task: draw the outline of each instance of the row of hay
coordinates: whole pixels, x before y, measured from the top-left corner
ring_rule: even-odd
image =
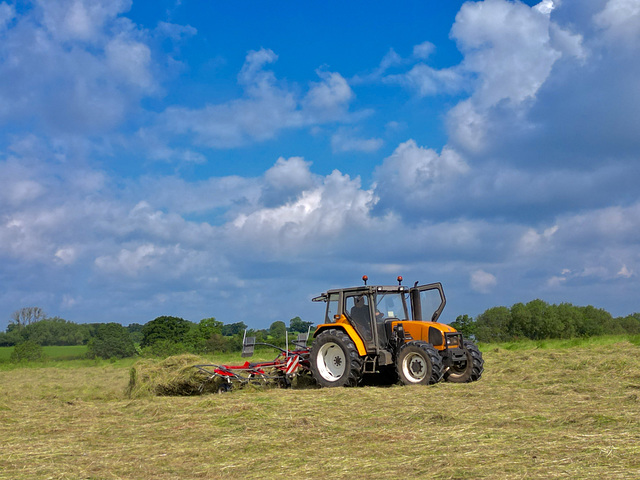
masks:
[[[137,362],[130,370],[130,380],[126,392],[130,399],[157,395],[162,396],[188,396],[216,392],[219,382],[211,378],[205,373],[194,367],[194,365],[210,363],[205,359],[189,354],[173,356],[161,361],[148,359]]]

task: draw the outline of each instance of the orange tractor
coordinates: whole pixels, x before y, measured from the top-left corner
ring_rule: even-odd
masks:
[[[326,302],[325,321],[316,328],[309,356],[310,371],[318,384],[325,387],[356,386],[364,376],[370,374],[398,379],[404,384],[433,384],[442,380],[461,383],[475,381],[481,377],[484,365],[482,355],[475,344],[451,327],[438,321],[446,302],[442,285],[438,283],[408,287],[402,285],[402,277],[398,277],[398,286],[367,286],[367,277],[363,276],[364,286],[329,290],[312,300]]]

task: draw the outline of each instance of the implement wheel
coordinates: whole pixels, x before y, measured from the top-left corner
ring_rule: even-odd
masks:
[[[310,362],[312,375],[319,385],[326,387],[355,386],[360,381],[362,368],[362,361],[353,342],[345,332],[335,329],[330,329],[322,332],[315,338],[310,351]]]
[[[405,344],[400,348],[396,361],[396,369],[401,382],[406,385],[425,385],[437,383],[442,377],[442,360],[436,349],[432,345],[422,341],[412,341]]]
[[[476,381],[480,378],[483,372],[484,362],[482,355],[477,346],[472,341],[464,341],[464,348],[466,355],[466,360],[454,363],[444,374],[445,381],[456,383],[464,383]]]

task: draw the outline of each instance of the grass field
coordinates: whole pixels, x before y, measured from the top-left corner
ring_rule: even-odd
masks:
[[[43,349],[45,356],[48,361],[63,361],[80,359],[85,357],[87,352],[87,345],[74,345],[72,346],[44,346]],[[0,363],[9,362],[14,347],[0,347]]]
[[[485,373],[479,383],[458,385],[443,383],[429,387],[366,387],[346,389],[239,390],[228,394],[197,397],[154,397],[131,400],[123,394],[130,375],[127,362],[68,368],[47,366],[0,371],[0,466],[0,479],[168,479],[277,478],[296,475],[305,478],[345,478],[528,479],[532,478],[621,479],[640,478],[640,347],[626,340],[612,339],[571,345],[549,344],[543,346],[484,345]]]

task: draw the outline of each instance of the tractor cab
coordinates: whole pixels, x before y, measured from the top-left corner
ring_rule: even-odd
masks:
[[[444,332],[454,331],[450,326],[437,323],[446,303],[446,299],[441,283],[435,283],[410,287],[401,285],[402,277],[398,277],[398,286],[363,286],[330,290],[312,300],[326,302],[325,320],[316,331],[316,335],[324,329],[334,327],[334,324],[350,325],[357,332],[360,342],[367,354],[377,354],[388,349],[390,343],[394,337],[394,330],[398,324],[407,332],[413,332],[419,335],[418,330],[431,327]],[[442,340],[437,345],[443,345]]]

